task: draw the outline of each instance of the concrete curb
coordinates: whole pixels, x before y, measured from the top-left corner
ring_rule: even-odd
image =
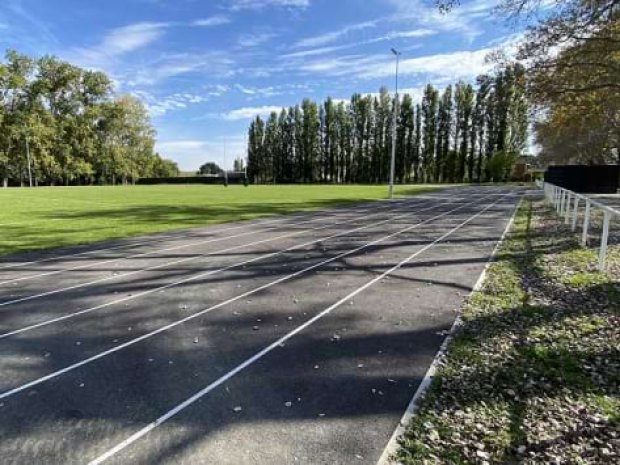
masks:
[[[417,411],[419,402],[427,391],[438,367],[439,361],[443,356],[457,329],[461,324],[460,313],[455,320],[447,336],[444,340],[440,347],[424,377],[413,396],[395,430],[388,442],[376,465],[398,465],[400,464],[389,459],[398,451],[398,440],[405,432],[406,428]],[[496,255],[500,247],[513,224],[518,210],[526,194],[523,194],[516,205],[509,221],[505,229],[492,252],[483,270],[471,291],[467,299],[471,298],[472,294],[480,290],[485,279],[488,269],[493,262]]]

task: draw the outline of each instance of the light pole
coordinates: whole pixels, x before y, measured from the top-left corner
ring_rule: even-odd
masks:
[[[395,170],[396,143],[397,137],[398,107],[399,109],[398,81],[399,59],[402,54],[393,48],[391,50],[396,57],[395,89],[395,98],[392,131],[392,144],[390,168],[390,176],[388,194],[388,199],[393,199],[393,193]]]

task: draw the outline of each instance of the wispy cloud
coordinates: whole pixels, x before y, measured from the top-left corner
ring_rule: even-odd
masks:
[[[280,113],[282,106],[259,106],[257,107],[245,107],[229,111],[229,112],[218,115],[211,115],[214,116],[219,116],[223,119],[228,121],[247,120],[254,118],[258,115],[262,116],[266,116],[274,112]]]
[[[238,41],[238,45],[242,47],[256,47],[263,44],[267,42],[277,35],[273,33],[266,33],[256,33],[244,34],[239,37]]]
[[[150,92],[143,90],[135,90],[130,93],[142,101],[152,117],[160,117],[172,111],[185,109],[189,106],[207,102],[213,98],[221,96],[229,90],[228,86],[218,85],[210,87],[199,93],[180,92],[167,95],[156,95]]]
[[[310,0],[230,0],[229,3],[231,10],[235,11],[252,9],[256,10],[271,7],[280,7],[302,9],[307,8],[310,4]]]
[[[164,80],[178,76],[198,73],[206,79],[225,78],[233,75],[234,62],[231,57],[223,52],[207,52],[202,54],[184,53],[165,54],[152,61],[136,67],[127,66],[122,73],[122,78],[127,86],[132,87],[156,84]]]
[[[472,78],[481,73],[488,71],[491,66],[485,62],[485,57],[493,50],[490,48],[485,48],[473,51],[459,51],[450,53],[429,55],[401,60],[400,74],[405,75],[427,75],[434,79],[451,78],[455,79],[462,78]],[[304,71],[332,76],[352,76],[362,79],[386,78],[392,76],[394,72],[394,66],[393,59],[386,55],[352,55],[341,57],[309,61],[300,66]]]
[[[482,23],[492,17],[490,13],[498,4],[498,0],[475,0],[468,2],[464,2],[459,6],[457,10],[449,14],[443,14],[433,5],[423,0],[385,0],[396,9],[396,19],[402,21],[414,22],[419,25],[432,27],[448,32],[457,32],[465,36],[468,40],[472,41],[483,32]]]
[[[87,67],[98,68],[104,68],[109,67],[113,59],[145,47],[160,38],[169,24],[160,22],[141,22],[113,29],[106,34],[100,43],[91,47],[81,47],[71,50],[67,53],[69,60]]]
[[[251,100],[255,98],[266,98],[281,95],[298,95],[302,92],[312,92],[312,87],[305,84],[287,84],[274,86],[260,87],[247,86],[240,84],[235,84],[235,88]]]
[[[435,30],[424,28],[406,31],[393,32],[385,35],[362,41],[336,46],[315,48],[286,54],[281,57],[284,58],[301,58],[311,56],[321,55],[338,51],[386,41],[396,40],[402,38],[419,38],[436,34]]]
[[[216,15],[209,17],[195,20],[191,24],[198,27],[211,27],[223,25],[231,23],[230,17],[222,15]]]
[[[295,46],[300,48],[313,47],[317,47],[332,43],[339,39],[348,35],[353,32],[375,27],[378,21],[367,21],[364,22],[346,26],[340,29],[311,37],[308,37],[297,42]]]

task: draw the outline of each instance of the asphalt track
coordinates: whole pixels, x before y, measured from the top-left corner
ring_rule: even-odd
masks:
[[[517,188],[463,187],[391,202],[376,202],[321,211],[166,234],[42,254],[23,255],[0,262],[0,464],[375,464],[456,316],[456,311],[472,288],[508,222],[523,191]]]

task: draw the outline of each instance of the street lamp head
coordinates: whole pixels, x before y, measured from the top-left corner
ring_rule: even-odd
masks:
[[[396,50],[397,49],[391,48],[392,53],[397,56],[401,55],[401,53]]]

